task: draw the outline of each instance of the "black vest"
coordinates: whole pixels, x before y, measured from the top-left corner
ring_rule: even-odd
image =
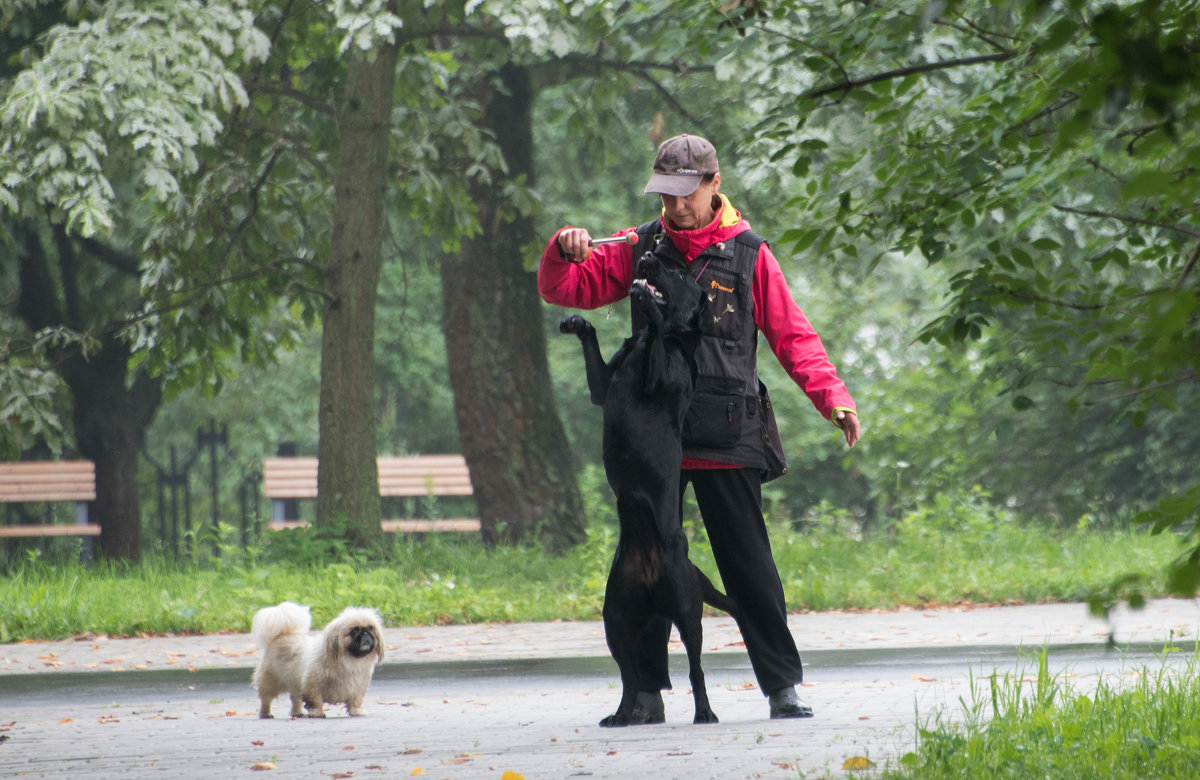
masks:
[[[712,460],[760,469],[767,480],[787,471],[766,389],[757,377],[756,356],[758,331],[754,317],[752,282],[757,256],[764,238],[748,230],[732,239],[706,248],[689,266],[665,233],[659,219],[637,227],[638,240],[633,256],[635,265],[644,252],[651,252],[667,266],[696,277],[708,300],[713,317],[712,328],[706,333],[696,354],[698,376],[696,390],[683,427],[683,456]]]

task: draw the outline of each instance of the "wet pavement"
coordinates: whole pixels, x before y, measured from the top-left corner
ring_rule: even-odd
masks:
[[[694,726],[685,659],[677,640],[671,644],[675,690],[665,695],[667,724],[604,730],[596,723],[615,707],[621,688],[599,622],[386,628],[387,655],[366,697],[368,716],[352,719],[333,706],[325,720],[260,720],[249,678],[256,656],[246,634],[128,639],[89,637],[63,641],[0,645],[0,777],[227,777],[262,771],[288,777],[569,778],[755,778],[846,777],[845,760],[861,756],[881,766],[914,748],[917,723],[936,717],[957,719],[980,698],[987,677],[995,673],[1026,679],[1036,675],[1038,650],[1049,648],[1050,670],[1069,689],[1085,691],[1102,679],[1115,685],[1149,668],[1184,665],[1195,651],[1200,629],[1200,608],[1195,601],[1160,600],[1139,611],[1117,610],[1109,621],[1090,617],[1082,604],[868,613],[794,614],[790,621],[807,668],[801,695],[816,710],[814,719],[771,722],[731,619],[706,618],[704,663],[709,695],[720,724]],[[275,712],[287,712],[281,697]]]

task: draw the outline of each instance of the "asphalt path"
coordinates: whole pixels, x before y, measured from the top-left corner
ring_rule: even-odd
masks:
[[[256,657],[246,635],[117,639],[90,636],[59,642],[0,645],[0,777],[236,777],[264,771],[282,777],[574,778],[755,778],[845,777],[844,762],[862,757],[882,767],[915,747],[917,724],[960,719],[972,708],[987,712],[987,681],[994,673],[1028,688],[1037,671],[1037,653],[1046,650],[1057,685],[1084,693],[1099,682],[1118,686],[1149,670],[1182,669],[1196,650],[1200,612],[1195,602],[1163,600],[1137,612],[1118,611],[1109,622],[1090,617],[1081,604],[875,613],[793,615],[791,621],[807,667],[801,694],[817,712],[810,720],[771,721],[731,620],[706,618],[704,663],[709,695],[721,723],[694,726],[685,657],[673,641],[672,671],[676,688],[665,696],[667,724],[604,730],[596,724],[615,707],[620,691],[615,665],[608,656],[599,622],[387,628],[387,657],[370,687],[365,718],[348,718],[342,708],[329,707],[327,719],[259,719],[249,676]],[[275,712],[286,714],[286,698],[279,699]]]

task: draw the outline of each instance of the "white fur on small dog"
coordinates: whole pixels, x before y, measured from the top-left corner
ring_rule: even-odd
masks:
[[[377,665],[382,662],[384,653],[381,619],[375,609],[347,607],[317,635],[311,635],[311,608],[290,602],[284,602],[276,606],[263,608],[252,619],[251,639],[263,652],[251,680],[260,700],[260,718],[270,718],[273,699],[286,692],[291,697],[291,717],[302,717],[306,710],[309,717],[324,717],[323,703],[345,703],[350,716],[365,715],[362,703]],[[375,650],[368,656],[357,658],[345,651],[344,644],[351,629],[356,627],[371,628],[376,640]]]

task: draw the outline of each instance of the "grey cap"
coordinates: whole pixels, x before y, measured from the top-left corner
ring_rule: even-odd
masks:
[[[653,166],[653,172],[643,192],[685,197],[695,192],[705,175],[718,173],[718,162],[715,149],[710,142],[698,136],[683,134],[668,139],[660,145]]]

